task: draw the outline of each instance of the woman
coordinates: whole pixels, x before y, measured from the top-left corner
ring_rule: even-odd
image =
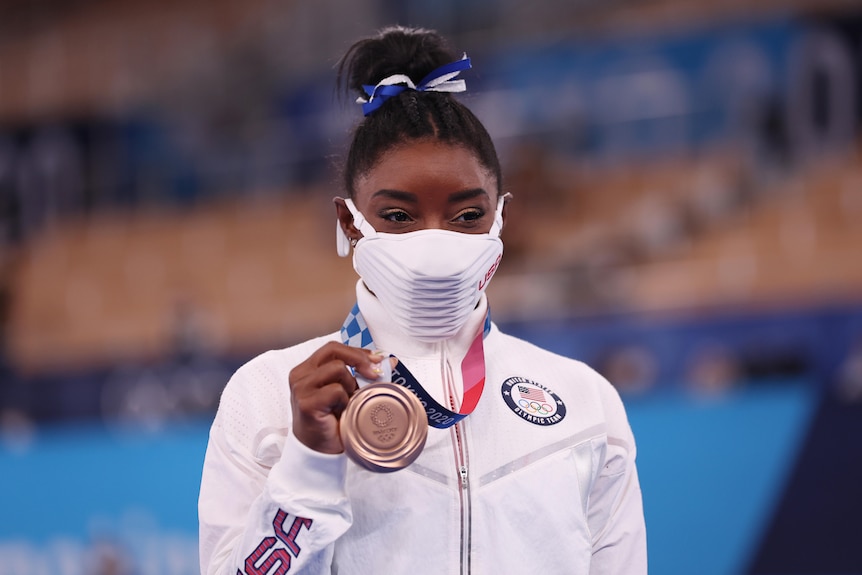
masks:
[[[366,115],[355,131],[343,174],[348,199],[336,198],[340,255],[354,251],[357,303],[339,332],[259,356],[241,368],[226,386],[210,435],[199,502],[202,572],[207,574],[310,573],[569,573],[638,574],[646,572],[645,528],[635,462],[635,445],[620,398],[610,384],[587,366],[503,334],[492,324],[484,291],[503,255],[499,234],[506,217],[508,196],[502,193],[500,165],[490,137],[478,119],[450,93],[465,88],[457,74],[471,65],[466,57],[458,60],[435,32],[392,27],[351,47],[338,72],[359,95]],[[403,402],[414,438],[408,449],[391,458],[362,442],[387,441]],[[391,379],[399,384],[379,396],[394,403],[358,399],[364,392],[390,388],[363,383]],[[370,432],[356,422],[354,405],[371,405]]]

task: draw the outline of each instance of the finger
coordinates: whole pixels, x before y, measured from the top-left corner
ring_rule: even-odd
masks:
[[[320,366],[308,365],[298,366],[291,372],[290,377],[291,388],[294,395],[315,394],[319,389],[332,384],[339,384],[347,395],[351,395],[357,388],[356,380],[342,360],[332,360]]]
[[[329,342],[310,355],[309,361],[319,367],[333,361],[341,361],[345,365],[353,369],[365,378],[373,380],[380,376],[383,372],[380,362],[385,358],[381,352],[350,346],[337,342]],[[352,370],[350,375],[356,375]]]
[[[359,364],[354,370],[354,377],[359,377],[367,381],[378,381],[384,379],[391,380],[391,367],[383,363],[387,359],[381,355],[370,355],[365,363]]]
[[[342,384],[338,383],[333,383],[323,386],[315,390],[315,393],[303,395],[295,398],[295,406],[299,414],[306,418],[316,419],[331,415],[340,416],[346,407],[349,401],[349,395]]]
[[[341,384],[335,383],[317,389],[316,393],[298,398],[292,398],[292,406],[294,415],[293,432],[299,441],[310,448],[325,453],[338,453],[343,452],[343,445],[339,433],[338,418],[345,409],[349,399]]]
[[[375,370],[375,364],[379,364],[384,355],[379,352],[370,350],[359,347],[354,347],[335,341],[331,341],[318,348],[308,359],[309,362],[319,367],[329,362],[338,360],[349,366],[353,367],[363,374],[369,376],[374,374]]]
[[[398,363],[398,359],[393,356],[387,356],[385,352],[376,351],[368,356],[368,363],[354,368],[348,366],[348,369],[354,377],[360,377],[368,381],[391,381],[393,372]]]

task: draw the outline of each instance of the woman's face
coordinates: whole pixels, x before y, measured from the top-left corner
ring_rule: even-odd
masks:
[[[354,204],[376,231],[386,233],[403,233],[425,229],[441,229],[473,234],[487,233],[492,225],[497,204],[497,181],[467,149],[434,141],[420,141],[393,148],[384,154],[376,165],[355,183]],[[343,200],[336,199],[338,217],[349,239],[358,239],[362,235],[352,224],[353,219]]]

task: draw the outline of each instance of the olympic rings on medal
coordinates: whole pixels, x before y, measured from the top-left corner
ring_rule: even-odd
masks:
[[[525,411],[529,413],[544,416],[550,415],[554,409],[553,405],[546,403],[540,403],[536,401],[530,401],[522,398],[518,400],[518,405]]]

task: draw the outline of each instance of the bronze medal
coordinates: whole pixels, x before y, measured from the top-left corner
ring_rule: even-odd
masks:
[[[346,454],[358,465],[375,472],[390,472],[400,470],[413,462],[424,448],[428,429],[428,423],[425,411],[418,398],[404,387],[394,383],[372,383],[360,388],[351,398],[340,420],[340,432]]]

